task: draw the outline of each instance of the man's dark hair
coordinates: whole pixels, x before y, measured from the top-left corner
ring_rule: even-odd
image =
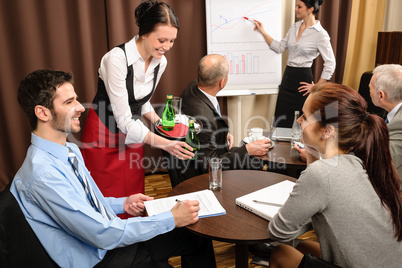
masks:
[[[67,73],[62,71],[50,70],[36,70],[24,78],[20,83],[18,90],[18,101],[20,105],[26,114],[30,123],[32,129],[35,130],[37,127],[37,118],[34,110],[37,105],[41,105],[53,111],[53,102],[54,94],[57,88],[67,82],[73,84],[73,77],[72,73]]]

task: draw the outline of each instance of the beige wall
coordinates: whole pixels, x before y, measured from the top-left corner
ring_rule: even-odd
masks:
[[[402,1],[400,0],[387,0],[385,14],[384,18],[383,31],[402,31],[402,17],[400,13],[401,13],[402,9]]]
[[[228,111],[230,132],[234,135],[236,145],[240,143],[243,138],[248,135],[250,128],[255,127],[261,127],[268,131],[274,114],[277,95],[265,95],[243,96],[228,97]],[[282,36],[284,37],[288,30],[295,20],[295,12],[294,14],[295,0],[289,1],[282,1]],[[282,54],[282,71],[285,68],[287,59],[287,51]],[[269,33],[269,25],[264,25],[267,32]]]

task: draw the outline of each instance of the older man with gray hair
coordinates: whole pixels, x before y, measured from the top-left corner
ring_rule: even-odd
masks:
[[[389,130],[391,155],[392,155],[395,166],[402,181],[402,66],[397,64],[386,64],[376,67],[373,71],[373,75],[369,84],[370,94],[373,104],[384,109],[388,112],[386,119],[386,122]],[[401,191],[402,189],[402,182],[401,184]]]

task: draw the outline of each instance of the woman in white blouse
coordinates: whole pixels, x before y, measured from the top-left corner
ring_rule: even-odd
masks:
[[[329,36],[327,32],[315,18],[315,16],[318,12],[323,0],[298,0],[295,8],[296,16],[299,20],[289,30],[285,37],[279,42],[266,33],[262,23],[255,20],[255,28],[261,33],[271,49],[277,53],[281,53],[288,49],[289,53],[287,64],[279,90],[275,113],[276,125],[280,127],[291,127],[294,119],[294,111],[301,111],[306,98],[314,82],[311,67],[314,60],[320,53],[324,61],[323,71],[317,84],[323,83],[331,78],[335,70],[335,57],[331,45]]]
[[[144,1],[136,8],[135,13],[136,22],[139,28],[139,34],[126,43],[114,48],[104,55],[99,68],[98,91],[94,99],[85,124],[82,137],[82,152],[86,165],[97,184],[105,196],[119,197],[144,192],[143,142],[160,148],[181,159],[187,159],[193,157],[192,149],[186,143],[168,140],[152,133],[141,121],[142,116],[154,124],[160,119],[151,105],[150,100],[167,64],[164,54],[172,48],[179,28],[178,20],[170,6],[164,3],[153,0]]]

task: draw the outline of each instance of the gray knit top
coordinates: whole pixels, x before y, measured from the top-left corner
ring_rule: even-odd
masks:
[[[335,156],[331,159],[319,160],[311,164],[303,171],[287,201],[269,224],[269,232],[272,239],[282,241],[288,241],[294,239],[307,230],[311,222],[319,240],[323,259],[334,263],[342,267],[402,267],[402,242],[398,242],[394,236],[393,226],[389,211],[382,205],[369,180],[361,160],[352,154]]]

